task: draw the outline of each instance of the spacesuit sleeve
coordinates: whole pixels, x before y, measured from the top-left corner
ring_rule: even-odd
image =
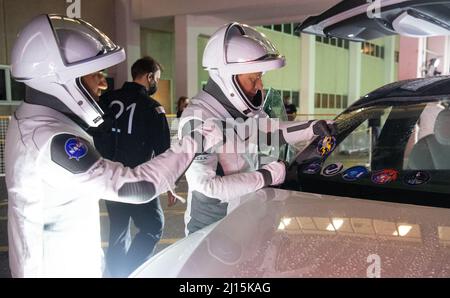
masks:
[[[66,189],[88,195],[90,197],[94,196],[108,200],[137,204],[147,202],[174,186],[175,182],[185,171],[190,164],[196,151],[197,145],[191,138],[183,138],[178,144],[174,144],[169,150],[145,163],[133,168],[125,167],[120,163],[101,158],[97,151],[88,141],[69,134],[60,134],[52,138],[50,152],[53,168],[50,172],[52,175],[45,178],[54,185],[66,185]]]
[[[190,190],[195,190],[209,197],[218,199],[224,202],[229,202],[231,199],[239,197],[255,191],[267,185],[267,184],[262,173],[258,171],[221,176],[217,175],[216,170],[218,166],[218,158],[217,154],[205,154],[197,157],[189,168],[186,173],[186,177]]]
[[[268,143],[278,143],[280,146],[286,144],[294,144],[305,141],[309,141],[318,136],[335,135],[337,132],[337,128],[333,121],[315,120],[302,122],[298,121],[280,121],[277,119],[265,118],[267,119],[260,119],[259,128],[260,131],[267,134]]]

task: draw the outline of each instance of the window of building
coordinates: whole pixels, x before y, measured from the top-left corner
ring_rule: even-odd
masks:
[[[334,46],[347,49],[349,48],[349,42],[346,40],[341,39],[337,38],[333,38],[317,36],[315,38],[316,42],[318,42],[331,45],[332,46]]]
[[[395,51],[394,55],[396,56],[394,58],[396,63],[399,63],[399,51]]]
[[[321,104],[321,108],[328,108],[328,94],[322,94]]]
[[[4,69],[0,69],[0,100],[5,100],[7,99],[6,94],[6,90],[5,71]]]
[[[334,94],[330,94],[316,93],[315,96],[314,107],[317,108],[339,109],[347,108],[346,107],[347,95]]]
[[[344,40],[344,47],[345,49],[349,49],[349,41],[348,40]]]
[[[291,35],[297,36],[300,37],[300,32],[296,32],[295,30],[299,24],[300,23],[284,23],[286,24],[281,24],[263,25],[262,27],[267,29],[276,31]]]
[[[382,46],[376,45],[368,42],[364,42],[362,43],[361,44],[361,52],[364,54],[369,55],[375,57],[384,59],[384,46]]]
[[[289,91],[283,90],[282,93],[282,99],[283,101],[286,97],[287,98],[291,99],[291,92]]]
[[[346,95],[343,96],[343,101],[342,108],[347,108],[348,104],[348,96]]]
[[[315,96],[315,108],[321,108],[321,95],[320,93],[316,93]]]
[[[300,92],[298,91],[292,91],[292,102],[295,106],[300,107],[300,95],[299,97]]]
[[[335,108],[335,95],[333,94],[329,94],[329,108]]]
[[[292,24],[290,23],[286,23],[288,24],[283,24],[283,32],[287,34],[292,34]]]
[[[336,100],[336,105],[335,107],[339,109],[343,107],[342,106],[341,95],[336,95],[335,102]]]

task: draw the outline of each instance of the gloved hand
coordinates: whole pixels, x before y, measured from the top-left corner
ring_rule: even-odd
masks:
[[[318,120],[314,122],[313,121],[312,127],[314,135],[323,137],[324,136],[333,136],[337,134],[337,126],[335,122],[333,121]]]
[[[275,161],[277,162],[272,162],[262,167],[258,171],[262,173],[264,177],[265,185],[265,186],[272,185],[278,185],[284,182],[286,175],[286,164],[282,161]]]

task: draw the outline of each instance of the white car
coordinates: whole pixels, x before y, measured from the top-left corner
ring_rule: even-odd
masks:
[[[244,198],[245,202],[221,221],[195,233],[169,247],[155,256],[135,271],[132,277],[346,277],[450,277],[450,209],[423,207],[401,204],[379,202],[282,190],[264,189]]]
[[[285,150],[291,166],[286,184],[279,188],[267,188],[241,198],[242,204],[222,220],[195,233],[160,252],[133,273],[131,277],[450,277],[450,77],[433,77],[393,83],[378,89],[362,98],[336,117],[338,135],[334,138],[317,139],[305,147],[295,147]],[[380,18],[371,19],[365,14],[370,3],[363,1],[352,1],[359,4],[352,8],[344,1],[322,15],[308,19],[299,27],[309,32],[359,40],[394,33],[406,33],[410,35],[431,35],[448,31],[450,11],[449,1],[383,1]],[[344,18],[356,21],[352,27]]]

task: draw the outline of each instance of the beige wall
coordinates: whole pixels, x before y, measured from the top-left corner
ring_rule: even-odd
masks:
[[[66,14],[66,10],[70,3],[67,3],[66,0],[0,0],[0,64],[10,64],[10,52],[16,37],[21,28],[36,15],[46,13],[51,13]],[[110,0],[81,0],[81,17],[95,26],[104,32],[113,40],[115,40],[115,17],[114,1]]]

